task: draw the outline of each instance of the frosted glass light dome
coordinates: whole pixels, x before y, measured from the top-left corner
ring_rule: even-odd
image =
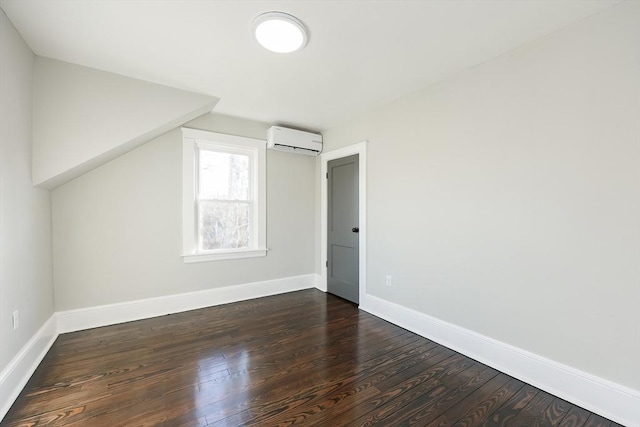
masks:
[[[256,39],[264,48],[277,53],[289,53],[303,48],[307,42],[307,32],[302,22],[293,16],[282,12],[267,12],[256,17],[253,22],[253,31]]]

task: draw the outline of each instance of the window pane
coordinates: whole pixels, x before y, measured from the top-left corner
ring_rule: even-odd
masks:
[[[199,161],[199,198],[206,199],[249,200],[249,173],[250,159],[248,155],[234,154],[229,153],[200,150]]]
[[[249,228],[250,208],[250,203],[238,203],[214,201],[201,201],[199,205],[199,220],[200,250],[209,250],[250,247],[250,232]]]

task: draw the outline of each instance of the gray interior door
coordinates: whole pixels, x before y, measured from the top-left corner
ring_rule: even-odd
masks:
[[[359,204],[358,161],[358,154],[328,162],[328,211],[327,262],[327,280],[328,292],[358,304],[359,300],[359,241],[358,210]]]

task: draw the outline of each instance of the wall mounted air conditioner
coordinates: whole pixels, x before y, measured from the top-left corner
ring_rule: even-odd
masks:
[[[267,130],[267,148],[275,150],[284,151],[298,154],[302,154],[316,156],[322,151],[322,135],[277,126],[273,126]]]

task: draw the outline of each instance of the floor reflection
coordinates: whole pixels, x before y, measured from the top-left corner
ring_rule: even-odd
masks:
[[[226,401],[233,397],[233,401],[248,401],[250,397],[250,388],[252,380],[251,359],[245,348],[239,352],[227,357],[218,353],[214,356],[201,358],[198,362],[197,388],[194,392],[194,403],[198,418],[205,418],[209,423],[221,420],[230,415],[224,411],[232,406]]]

